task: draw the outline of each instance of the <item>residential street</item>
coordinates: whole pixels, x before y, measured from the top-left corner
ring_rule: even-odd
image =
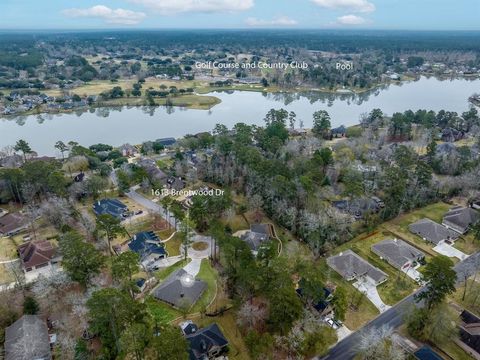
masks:
[[[385,325],[396,328],[402,325],[404,321],[404,318],[409,309],[414,303],[414,293],[404,299],[396,305],[384,312],[367,324],[361,329],[353,333],[332,347],[328,355],[322,358],[325,360],[346,360],[355,358],[356,351],[355,346],[358,344],[361,337],[361,330],[373,327],[379,327]],[[461,284],[465,276],[472,276],[480,263],[480,252],[476,252],[464,260],[455,265],[455,270],[457,273],[457,286]],[[422,291],[423,287],[416,292]]]

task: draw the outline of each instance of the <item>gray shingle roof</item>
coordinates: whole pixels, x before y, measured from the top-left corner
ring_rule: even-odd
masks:
[[[446,227],[431,220],[427,218],[424,218],[414,223],[409,225],[409,229],[412,233],[416,234],[430,242],[434,244],[437,244],[445,240],[454,240],[458,238],[458,234],[455,232],[446,228]]]
[[[200,297],[205,290],[207,285],[204,281],[195,279],[190,286],[185,286],[180,279],[188,273],[183,269],[179,269],[171,274],[154,292],[154,297],[170,304],[176,307],[182,307],[186,306],[190,307],[197,302]]]
[[[392,265],[399,269],[400,269],[406,264],[413,261],[423,258],[425,254],[414,247],[410,245],[404,241],[396,239],[386,239],[372,246],[372,251],[389,262]]]
[[[327,259],[327,264],[346,279],[351,280],[364,276],[368,276],[378,284],[386,280],[388,276],[384,272],[370,264],[351,250],[347,250],[339,254],[328,258]]]
[[[52,358],[50,348],[50,344],[47,326],[45,322],[39,317],[35,315],[25,315],[10,326],[6,328],[5,335],[5,360],[49,360]]]
[[[457,206],[449,210],[445,215],[442,222],[446,225],[459,232],[463,234],[467,231],[470,226],[480,220],[480,213],[470,208],[459,207]]]

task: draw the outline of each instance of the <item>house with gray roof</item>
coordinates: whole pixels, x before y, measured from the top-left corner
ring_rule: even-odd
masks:
[[[375,244],[371,248],[372,252],[378,255],[381,259],[385,260],[394,267],[400,270],[415,266],[416,263],[425,258],[425,254],[419,250],[402,240],[396,239],[387,239]]]
[[[153,293],[154,297],[175,307],[180,308],[187,306],[189,308],[196,303],[208,286],[204,281],[192,278],[184,269],[180,269],[175,271],[156,288]]]
[[[34,315],[25,315],[5,329],[5,360],[48,360],[52,359],[48,329],[45,321],[38,316]]]
[[[469,230],[470,226],[474,224],[480,220],[480,213],[471,208],[467,208],[459,206],[455,206],[448,211],[443,217],[442,224],[448,228],[453,230],[461,234],[465,234]]]
[[[193,333],[185,337],[189,344],[189,360],[195,360],[216,359],[228,351],[228,341],[223,334],[218,325],[214,323],[202,329],[198,329]]]
[[[386,281],[388,276],[384,272],[370,264],[351,250],[347,250],[336,255],[327,258],[327,264],[344,278],[348,281],[365,278],[374,285],[378,285]]]
[[[419,236],[424,240],[437,245],[442,242],[446,241],[453,242],[459,237],[458,233],[450,229],[427,218],[425,218],[409,225],[409,231]]]

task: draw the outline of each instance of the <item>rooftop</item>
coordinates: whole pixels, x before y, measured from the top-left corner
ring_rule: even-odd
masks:
[[[459,235],[456,232],[446,228],[446,227],[431,220],[427,218],[424,218],[414,223],[409,225],[409,229],[412,233],[416,234],[430,242],[437,244],[442,241],[449,240],[453,240],[457,239]]]
[[[370,264],[351,250],[347,250],[339,254],[328,258],[327,260],[328,265],[336,271],[343,277],[348,280],[356,279],[362,276],[368,276],[377,283],[383,282],[387,279],[387,275],[384,272]]]
[[[214,323],[214,324],[199,330],[195,333],[188,336],[186,338],[190,345],[190,360],[200,359],[204,359],[207,354],[213,347],[217,347],[221,348],[228,345],[228,341],[223,334],[218,325]]]
[[[95,202],[93,206],[93,210],[97,216],[100,215],[108,214],[114,217],[122,219],[125,213],[128,209],[126,205],[121,202],[120,200],[112,198],[102,199]]]
[[[174,272],[157,287],[154,292],[154,297],[179,308],[186,306],[191,306],[196,303],[208,285],[203,281],[197,279],[193,279],[184,269],[180,269]]]
[[[18,249],[19,256],[21,260],[22,264],[24,268],[30,268],[45,264],[57,256],[57,249],[52,245],[50,241],[45,240],[38,242],[33,242],[33,241],[20,245]]]
[[[382,241],[373,245],[371,250],[378,255],[385,259],[394,266],[399,269],[403,268],[406,264],[424,257],[426,255],[409,244],[402,240],[394,239],[386,239]]]
[[[456,231],[464,233],[468,230],[469,226],[475,223],[480,220],[480,213],[471,208],[457,206],[450,209],[445,215],[443,219],[443,223],[451,227]]]

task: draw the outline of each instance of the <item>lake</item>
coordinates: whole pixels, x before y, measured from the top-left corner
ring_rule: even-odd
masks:
[[[104,108],[79,111],[75,113],[32,115],[0,120],[0,148],[14,144],[19,138],[28,141],[33,149],[41,155],[61,155],[54,148],[55,142],[59,140],[67,142],[72,140],[86,146],[98,143],[105,143],[118,146],[128,142],[134,144],[165,137],[178,137],[199,132],[212,130],[218,122],[230,127],[239,122],[262,125],[264,116],[271,108],[284,108],[297,114],[297,119],[302,119],[306,128],[311,127],[313,112],[324,109],[328,111],[332,119],[332,127],[357,124],[362,113],[370,112],[374,108],[379,108],[389,115],[407,110],[427,109],[437,111],[443,109],[461,113],[469,108],[468,97],[475,93],[480,93],[480,80],[452,79],[444,80],[423,77],[419,80],[386,86],[361,95],[345,94],[298,93],[294,94],[283,93],[267,94],[256,92],[222,92],[212,93],[223,101],[210,110],[200,110],[158,107],[156,108],[142,107]]]

